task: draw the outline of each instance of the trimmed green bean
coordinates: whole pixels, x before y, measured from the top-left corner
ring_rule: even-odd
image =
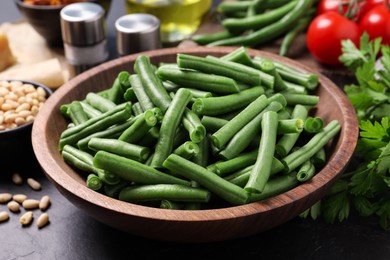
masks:
[[[82,106],[80,101],[73,101],[69,106],[67,113],[68,113],[71,120],[74,124],[75,125],[77,125],[85,122],[88,121],[89,117],[88,116],[85,112]]]
[[[143,110],[144,111],[151,109],[155,107],[154,103],[153,103],[147,94],[145,89],[143,85],[139,75],[135,74],[131,74],[129,78],[129,81],[131,85],[135,95],[139,103]]]
[[[194,157],[195,155],[199,153],[199,146],[195,143],[191,141],[187,141],[185,142],[174,150],[173,153],[178,155],[186,159],[190,159]]]
[[[204,115],[203,117],[202,115],[201,122],[202,124],[206,129],[208,133],[213,133],[220,129],[220,128],[226,124],[227,124],[228,120],[221,118],[210,116],[208,116]]]
[[[310,116],[305,120],[304,124],[304,128],[305,132],[310,133],[317,133],[323,129],[324,123],[323,119],[319,117],[314,117]]]
[[[129,87],[130,87],[129,78],[129,73],[126,71],[123,71],[119,72],[113,84],[109,90],[107,99],[110,100],[116,104],[119,104],[125,101],[124,98],[124,94]]]
[[[117,139],[128,143],[136,143],[142,139],[145,134],[154,126],[147,123],[145,117],[145,113],[142,114],[136,117],[135,122],[129,126],[126,130],[125,129]],[[156,120],[155,125],[157,122]]]
[[[85,101],[80,101],[80,103],[84,111],[87,115],[89,119],[95,117],[99,116],[103,113],[102,112],[96,109],[90,105]]]
[[[112,173],[117,175],[123,179],[140,184],[180,184],[189,186],[190,184],[188,181],[181,179],[157,170],[152,167],[131,159],[121,156],[103,151],[98,151],[95,155],[93,161],[94,166]]]
[[[153,103],[154,105],[158,107],[164,112],[168,109],[171,99],[165,88],[164,88],[160,79],[156,74],[150,61],[149,56],[141,55],[137,57],[134,65],[134,69],[137,74],[140,78],[143,86],[147,95]]]
[[[299,94],[291,93],[283,93],[282,95],[284,96],[289,106],[293,106],[298,104],[306,106],[315,106],[317,105],[319,101],[319,97],[316,95]]]
[[[305,182],[309,180],[315,175],[316,171],[316,170],[313,163],[312,164],[311,160],[309,160],[305,162],[299,167],[298,173],[297,171],[296,177],[299,182]]]
[[[254,150],[249,152],[241,154],[234,158],[229,160],[217,162],[215,164],[215,173],[222,177],[223,177],[230,173],[237,171],[253,164],[254,164],[257,158],[258,150]]]
[[[135,102],[137,103],[133,103],[132,106],[132,111],[135,117],[136,116],[137,116],[144,113],[144,111],[139,102]]]
[[[143,162],[147,159],[150,154],[150,148],[141,146],[134,144],[129,143],[119,140],[115,139],[97,138],[91,138],[88,143],[88,147],[92,150],[97,151],[101,150],[116,154],[122,156],[135,160]]]
[[[187,108],[184,111],[184,113],[182,121],[184,128],[189,132],[189,136],[192,142],[197,143],[201,142],[205,137],[206,135],[206,129],[202,124],[200,119],[198,115],[191,110]]]
[[[101,189],[103,187],[103,183],[101,179],[96,175],[92,173],[87,176],[86,185],[89,188],[96,191]]]
[[[215,146],[220,149],[225,146],[225,144],[229,142],[233,136],[252,120],[254,118],[269,104],[269,102],[265,95],[260,95],[254,100],[246,106],[247,107],[236,116],[212,135],[212,141]]]
[[[245,185],[244,189],[251,193],[261,193],[264,189],[265,185],[268,180],[270,176],[277,135],[278,120],[278,116],[276,112],[272,111],[268,111],[263,114],[261,125],[261,136],[257,158],[253,169],[251,170],[250,177],[247,184]]]
[[[175,154],[170,154],[163,163],[163,167],[170,171],[194,181],[198,182],[202,186],[214,193],[226,201],[234,205],[241,205],[246,203],[248,196],[247,192],[243,189],[227,181],[215,174],[209,171],[203,167],[196,164]]]
[[[333,120],[318,133],[311,138],[307,143],[296,151],[288,155],[281,160],[285,165],[287,174],[291,172],[301,165],[303,163],[308,160],[313,156],[321,149],[335,136],[339,133],[340,129],[340,125],[337,120]]]
[[[144,202],[155,201],[168,200],[186,202],[200,202],[205,203],[209,202],[211,196],[210,192],[204,189],[199,188],[195,188],[183,185],[175,184],[156,184],[152,185],[141,185],[125,187],[119,194],[119,200],[130,202]]]
[[[236,82],[231,78],[224,76],[215,75],[207,73],[197,71],[180,69],[178,66],[166,65],[158,68],[156,72],[159,77],[163,80],[172,82],[181,86],[207,91],[214,93],[221,94],[225,94],[238,93],[239,89]]]
[[[298,139],[300,135],[300,133],[290,133],[282,136],[278,141],[276,145],[276,154],[281,158],[286,156],[291,150],[294,146]],[[306,120],[306,119],[308,115],[308,109],[304,106],[300,105],[296,105],[293,110],[292,114],[292,118],[295,119],[299,119]]]
[[[189,90],[183,89],[179,89],[176,93],[172,101],[167,110],[161,123],[160,133],[155,149],[155,151],[151,165],[154,167],[161,167],[163,162],[168,156],[172,152],[174,139],[174,136],[178,127],[182,120],[185,109],[187,105],[191,99],[191,94]]]
[[[85,100],[90,105],[103,113],[111,110],[116,107],[116,104],[110,100],[99,95],[93,92],[89,92],[86,96]]]
[[[133,87],[129,87],[129,89],[128,87],[123,95],[123,100],[125,101],[134,102],[132,103],[137,102],[138,102],[137,98],[134,91]]]
[[[278,123],[277,133],[280,135],[282,134],[295,133],[299,133],[303,131],[304,125],[304,120],[300,119],[287,119],[283,120],[279,120]]]
[[[273,76],[275,80],[274,86],[274,90],[277,91],[282,91],[288,88],[285,82],[281,77],[276,68],[273,61],[269,59],[264,59],[258,62],[253,62],[252,60],[252,63],[254,67],[259,69],[266,73],[267,73]]]
[[[218,58],[204,57],[200,57],[192,55],[184,54],[177,54],[177,63],[180,68],[192,69],[206,73],[229,77],[237,81],[242,82],[248,84],[252,86],[258,86],[263,85],[272,88],[274,83],[274,78],[270,75],[261,72],[251,67],[230,61],[223,60]]]
[[[252,60],[248,54],[246,48],[242,46],[242,47],[237,48],[231,52],[221,57],[222,60],[225,60],[234,62],[253,67],[253,63]]]
[[[190,39],[199,45],[205,45],[215,41],[229,38],[235,35],[231,32],[227,30],[224,30],[213,33],[210,33],[194,35]]]
[[[183,208],[183,207],[182,203],[175,202],[170,200],[164,199],[162,199],[160,204],[160,208],[165,209],[172,209],[170,210],[174,209],[178,210]]]

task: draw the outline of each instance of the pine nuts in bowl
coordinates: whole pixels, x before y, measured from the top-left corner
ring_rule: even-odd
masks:
[[[33,122],[35,117],[48,97],[52,94],[52,90],[46,86],[36,82],[20,80],[9,80],[5,81],[0,81],[0,155],[3,159],[7,158],[6,160],[2,160],[1,163],[8,163],[13,161],[8,159],[9,158],[14,158],[15,155],[23,155],[32,154],[31,139],[31,131]]]

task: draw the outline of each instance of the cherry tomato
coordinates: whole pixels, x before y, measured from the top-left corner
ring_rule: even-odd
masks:
[[[382,4],[386,1],[384,0],[366,0],[368,1],[363,1],[360,3],[359,14],[358,22],[364,17],[366,13],[374,7],[378,5]]]
[[[318,15],[329,12],[333,12],[340,13],[340,7],[339,9],[340,1],[338,0],[320,0],[320,1],[317,6],[317,15]],[[342,0],[341,2],[342,8],[342,13],[340,14],[346,14],[350,0]]]
[[[382,5],[378,5],[374,7],[365,14],[360,21],[359,26],[362,32],[366,31],[369,35],[371,40],[382,36],[382,44],[390,45],[390,10],[383,3]]]
[[[350,39],[357,46],[359,46],[360,36],[361,35],[359,27],[356,23],[337,13],[333,12],[328,12],[315,17],[310,24],[307,32],[306,41],[309,51],[313,57],[321,63],[334,65],[337,64],[341,64],[338,57],[342,54],[341,45],[341,41],[345,39]]]

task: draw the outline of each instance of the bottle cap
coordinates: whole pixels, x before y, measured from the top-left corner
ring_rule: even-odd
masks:
[[[106,38],[105,32],[104,19],[105,11],[99,4],[87,2],[80,2],[67,5],[62,9],[60,13],[61,19],[61,27],[62,37],[64,42],[73,45],[82,46],[86,46],[95,44],[100,42]]]
[[[152,15],[148,14],[140,13],[132,14],[125,15],[117,19],[115,23],[115,27],[117,32],[117,50],[119,55],[125,55],[138,52],[156,49],[161,48],[160,33],[160,20],[156,17]]]

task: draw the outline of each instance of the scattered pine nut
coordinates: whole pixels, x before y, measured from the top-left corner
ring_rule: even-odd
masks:
[[[20,174],[18,173],[14,173],[12,176],[12,180],[14,184],[19,185],[21,185],[23,182],[23,180]]]
[[[39,208],[43,211],[47,209],[50,205],[51,201],[50,203],[50,197],[47,195],[43,196],[40,200],[39,204]]]
[[[20,204],[22,204],[24,200],[25,201],[27,198],[28,197],[24,194],[16,194],[12,196],[12,199]]]
[[[43,213],[38,217],[37,222],[37,227],[40,228],[41,228],[48,224],[49,220],[49,218],[48,213]]]
[[[7,221],[9,219],[9,215],[8,212],[4,211],[1,211],[0,214],[0,223],[3,222]]]
[[[0,193],[0,203],[5,203],[9,202],[12,198],[12,194],[8,193]]]
[[[39,200],[33,199],[26,199],[22,204],[25,209],[34,209],[39,207]]]
[[[22,215],[19,220],[20,224],[25,225],[29,225],[31,222],[33,218],[33,213],[32,211],[28,211]]]
[[[39,182],[32,178],[28,178],[27,181],[28,185],[34,190],[40,190],[41,188],[41,184]]]
[[[7,207],[8,207],[10,211],[15,212],[19,212],[20,210],[20,205],[15,201],[10,201],[9,203],[8,201]]]

